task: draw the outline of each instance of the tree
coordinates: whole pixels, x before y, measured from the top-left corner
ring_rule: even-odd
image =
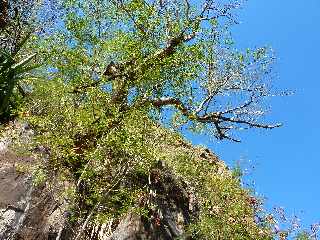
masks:
[[[233,2],[220,6],[213,1],[204,1],[200,4],[194,4],[188,1],[119,1],[115,0],[96,3],[79,3],[79,8],[74,7],[73,3],[69,5],[65,23],[68,33],[64,35],[67,49],[77,49],[83,51],[88,62],[83,67],[78,66],[78,71],[83,71],[82,80],[68,79],[73,85],[75,94],[84,94],[91,88],[108,88],[111,98],[110,103],[123,107],[122,112],[132,108],[146,108],[159,110],[165,107],[172,107],[181,122],[201,125],[207,127],[217,138],[238,141],[233,135],[234,130],[246,128],[263,128],[268,129],[279,127],[281,124],[265,124],[259,121],[261,115],[264,115],[263,102],[266,97],[271,95],[268,77],[273,59],[270,51],[264,47],[242,53],[232,49],[231,39],[225,27],[236,22],[231,12],[241,5],[237,2]]]
[[[42,145],[49,157],[48,166],[40,166],[50,179],[53,174],[73,182],[72,196],[65,197],[74,205],[73,213],[85,229],[90,218],[101,219],[116,219],[131,208],[139,197],[149,191],[148,186],[135,182],[134,179],[148,179],[151,170],[160,159],[166,161],[174,172],[191,182],[197,191],[203,209],[195,232],[212,236],[220,235],[224,240],[236,236],[248,239],[269,239],[270,233],[268,226],[259,227],[252,218],[257,210],[246,205],[248,192],[239,188],[239,181],[231,176],[222,179],[217,173],[221,166],[198,160],[187,149],[181,150],[180,155],[168,147],[169,143],[181,147],[184,142],[179,135],[160,126],[156,119],[162,113],[176,125],[182,124],[194,130],[201,129],[209,132],[219,139],[239,141],[234,135],[238,129],[249,128],[271,129],[281,125],[262,123],[260,118],[264,113],[264,101],[267,96],[272,95],[269,80],[273,57],[267,47],[241,52],[234,50],[229,29],[230,25],[237,24],[233,11],[241,6],[237,1],[230,1],[220,4],[210,0],[195,2],[187,0],[168,1],[124,0],[106,0],[100,1],[64,0],[59,11],[61,19],[55,27],[41,35],[33,36],[32,46],[37,53],[45,59],[43,67],[38,70],[38,79],[30,84],[31,94],[21,114],[36,132],[33,150]],[[212,215],[213,199],[221,204],[224,211],[217,217]],[[226,226],[225,222],[238,213],[233,224]],[[101,209],[108,209],[103,217]],[[248,214],[251,219],[244,220]]]

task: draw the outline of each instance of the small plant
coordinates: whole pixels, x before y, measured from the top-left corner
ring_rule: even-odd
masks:
[[[34,186],[38,186],[43,183],[47,180],[47,175],[45,171],[45,170],[40,167],[37,167],[33,172],[33,180],[32,182]]]
[[[30,65],[30,63],[36,54],[32,54],[26,57],[19,61],[17,55],[21,48],[28,39],[30,35],[27,35],[23,41],[19,44],[16,53],[10,53],[4,49],[0,51],[0,122],[7,120],[11,115],[14,110],[17,106],[19,101],[19,94],[23,96],[24,95],[24,91],[19,82],[25,75],[25,74],[38,66],[34,65]]]
[[[19,163],[15,165],[15,171],[18,173],[24,174],[30,172],[30,167],[25,164]]]

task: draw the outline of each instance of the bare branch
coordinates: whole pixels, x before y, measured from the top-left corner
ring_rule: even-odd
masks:
[[[256,122],[244,119],[227,117],[223,115],[227,113],[231,113],[230,111],[222,112],[213,112],[200,116],[199,116],[197,112],[194,112],[184,105],[182,101],[176,98],[166,97],[168,98],[162,98],[150,100],[145,100],[144,104],[145,103],[151,103],[154,107],[159,108],[166,106],[173,106],[180,111],[182,115],[186,117],[190,120],[195,121],[206,124],[213,123],[218,134],[218,139],[228,139],[236,142],[240,141],[226,134],[227,131],[234,129],[233,125],[229,126],[223,126],[224,123],[230,123],[234,125],[247,125],[248,127],[255,128],[271,129],[276,128],[282,126],[282,124],[275,124],[273,125],[256,123]],[[249,101],[238,108],[244,107],[251,102]]]
[[[256,123],[249,120],[246,120],[237,118],[227,117],[223,116],[221,112],[214,112],[207,115],[200,117],[197,118],[198,121],[204,123],[208,123],[217,121],[217,118],[220,122],[221,121],[229,122],[237,124],[242,124],[246,125],[250,127],[260,128],[269,129],[277,128],[282,126],[282,124],[273,124],[275,125],[262,124]]]
[[[230,127],[222,127],[217,123],[219,122],[214,122],[215,127],[218,133],[218,136],[217,136],[220,140],[227,139],[228,139],[235,142],[242,142],[239,140],[231,137],[225,133],[225,130],[230,130]]]
[[[222,114],[226,114],[235,112],[239,110],[241,110],[248,107],[249,106],[253,103],[255,98],[254,98],[253,94],[250,98],[250,100],[244,103],[244,104],[237,107],[232,108],[222,112]]]
[[[213,99],[214,95],[210,93],[200,104],[199,106],[195,111],[197,114],[202,111],[206,103],[208,105],[207,103],[211,103],[209,102]]]

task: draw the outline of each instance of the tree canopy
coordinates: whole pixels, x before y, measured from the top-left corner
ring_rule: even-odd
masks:
[[[51,75],[67,84],[75,98],[86,95],[91,91],[101,91],[105,96],[106,105],[117,107],[122,113],[131,109],[143,109],[149,111],[158,112],[165,108],[173,109],[172,119],[177,123],[196,128],[203,128],[219,139],[239,140],[233,136],[236,130],[250,128],[263,128],[268,129],[277,127],[281,124],[266,124],[260,119],[266,112],[265,98],[273,94],[271,90],[270,73],[274,58],[271,50],[264,47],[241,52],[234,49],[229,26],[237,23],[232,11],[240,7],[239,2],[219,3],[212,1],[204,1],[195,3],[188,1],[115,1],[86,2],[78,1],[65,1],[63,17],[50,39],[55,39],[55,46],[49,47],[51,59]],[[93,117],[103,121],[106,117],[105,110]]]
[[[35,15],[29,40],[25,42],[22,51],[30,57],[25,60],[38,64],[36,70],[27,68],[28,73],[32,73],[32,78],[24,71],[20,74],[25,77],[19,86],[27,93],[24,104],[19,110],[19,117],[30,124],[35,133],[34,140],[29,144],[23,142],[22,147],[35,153],[38,158],[49,160],[34,169],[36,182],[45,179],[59,179],[73,182],[64,188],[63,196],[72,207],[72,218],[81,223],[83,230],[91,219],[97,222],[114,221],[134,207],[138,199],[150,197],[150,185],[138,183],[136,179],[148,179],[150,172],[159,161],[164,161],[174,173],[192,185],[197,193],[201,207],[200,217],[191,224],[188,234],[198,239],[244,239],[271,239],[272,233],[269,219],[258,222],[253,218],[261,215],[260,203],[250,197],[250,190],[241,189],[239,179],[230,173],[223,164],[201,160],[177,132],[162,125],[158,118],[165,118],[174,127],[183,126],[193,131],[208,133],[220,140],[225,139],[238,142],[237,130],[251,128],[273,129],[281,125],[266,123],[263,118],[268,109],[267,98],[273,95],[271,79],[274,57],[271,50],[265,47],[240,51],[235,49],[230,30],[237,22],[235,11],[242,6],[238,1],[144,0],[64,0],[60,1],[48,1],[46,6],[39,4],[33,11]],[[2,21],[7,16],[1,15],[0,24],[7,25],[9,21]],[[139,211],[152,208],[146,203]],[[76,239],[80,239],[84,231],[80,231]]]

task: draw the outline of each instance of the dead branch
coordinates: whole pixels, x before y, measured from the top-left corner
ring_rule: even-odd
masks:
[[[234,141],[239,142],[239,140],[233,138],[226,134],[226,132],[234,128],[232,125],[245,125],[251,128],[256,128],[271,129],[276,128],[282,126],[282,124],[261,124],[254,121],[238,118],[224,116],[227,114],[234,113],[232,112],[250,105],[253,101],[253,97],[246,103],[238,107],[222,112],[211,112],[207,114],[199,115],[199,112],[193,111],[189,108],[184,105],[182,101],[176,98],[172,98],[168,97],[169,98],[162,98],[150,100],[146,100],[145,103],[152,104],[153,107],[160,108],[167,106],[173,106],[184,116],[191,121],[195,121],[206,124],[213,124],[218,134],[218,139],[228,139]],[[223,126],[227,123],[232,124],[231,126]]]

